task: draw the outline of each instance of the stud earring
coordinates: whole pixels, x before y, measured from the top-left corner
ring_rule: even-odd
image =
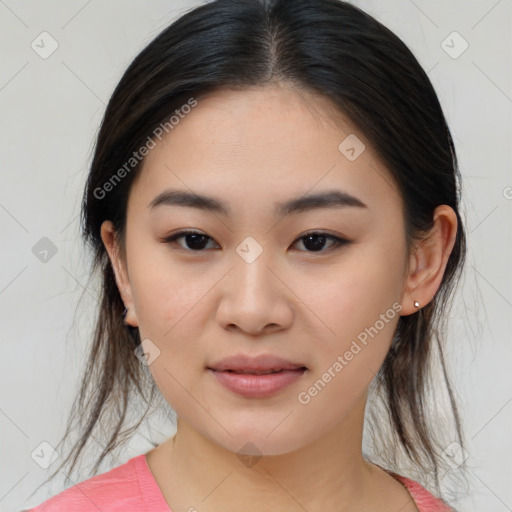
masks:
[[[420,303],[417,301],[415,301],[414,304],[415,307],[418,308],[420,307]]]
[[[126,317],[128,310],[129,309],[125,307],[125,308],[122,314],[123,321],[124,325],[127,325],[126,321]]]

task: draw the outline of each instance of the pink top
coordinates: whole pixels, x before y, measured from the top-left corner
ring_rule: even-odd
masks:
[[[130,511],[145,512],[172,512],[163,496],[161,491],[146,462],[145,454],[141,454],[130,459],[125,463],[106,472],[93,477],[62,491],[36,507],[20,512],[126,512]],[[388,471],[395,478],[407,488],[420,512],[453,512],[453,510],[415,481]]]

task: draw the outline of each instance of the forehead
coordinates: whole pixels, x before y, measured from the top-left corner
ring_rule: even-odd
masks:
[[[146,156],[141,172],[133,186],[135,203],[144,202],[146,208],[156,195],[168,188],[178,189],[224,198],[227,203],[241,201],[256,208],[264,201],[281,202],[291,197],[321,189],[341,188],[348,193],[361,198],[366,204],[381,201],[399,201],[393,181],[362,134],[327,99],[304,90],[282,85],[276,86],[245,88],[241,90],[223,89],[197,98],[197,104],[188,114],[180,116],[180,120]],[[355,147],[359,154],[356,159],[349,159],[343,152],[349,145]]]

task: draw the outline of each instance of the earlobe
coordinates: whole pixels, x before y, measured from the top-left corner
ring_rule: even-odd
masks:
[[[455,242],[457,231],[457,217],[452,208],[446,205],[439,205],[434,212],[434,225],[427,237],[417,241],[411,255],[409,273],[406,280],[402,302],[402,317],[417,312],[416,302],[424,306],[430,302],[436,293],[441,283],[447,263]]]
[[[137,327],[137,323],[130,284],[124,262],[122,258],[114,227],[112,222],[107,220],[102,223],[101,228],[101,236],[109,257],[114,273],[117,286],[125,307],[128,311],[124,323]]]

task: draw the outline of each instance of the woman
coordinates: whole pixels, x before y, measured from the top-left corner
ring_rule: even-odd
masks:
[[[111,435],[95,466],[120,443],[121,431],[134,390],[150,406],[157,391],[177,414],[177,433],[163,443],[117,467],[71,487],[31,510],[92,510],[211,511],[216,510],[399,511],[453,510],[440,495],[440,472],[447,467],[446,449],[461,467],[464,449],[457,409],[447,376],[433,384],[435,393],[444,385],[450,397],[456,436],[449,445],[440,433],[429,406],[432,363],[444,365],[440,327],[447,314],[448,299],[465,261],[465,235],[459,212],[459,172],[452,138],[433,87],[416,59],[398,37],[358,7],[336,0],[218,0],[193,9],[169,26],[136,57],[115,89],[103,119],[83,200],[83,235],[94,251],[94,268],[103,274],[102,298],[94,341],[74,417],[83,423],[81,437],[65,461],[75,463],[95,429],[106,423]],[[398,471],[399,454],[434,481],[432,491]],[[362,443],[365,420],[371,425],[374,453],[363,454]]]

